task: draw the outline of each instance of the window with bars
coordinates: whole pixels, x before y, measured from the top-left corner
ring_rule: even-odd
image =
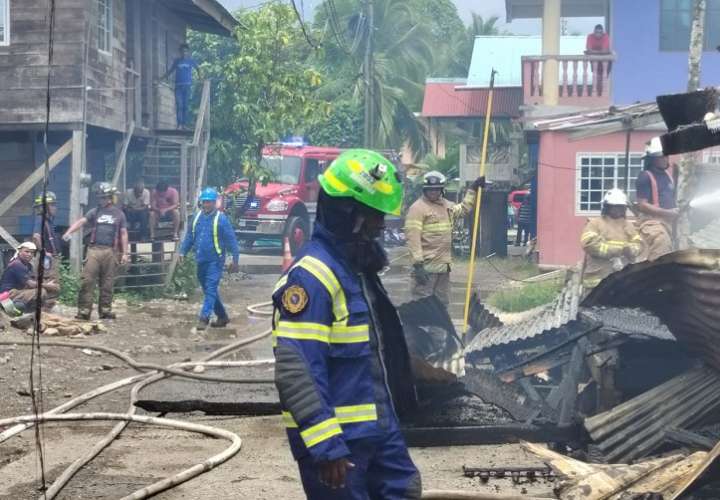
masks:
[[[98,9],[97,14],[97,46],[98,50],[109,53],[112,53],[113,7],[112,0],[97,0]]]
[[[625,153],[579,153],[577,157],[577,182],[576,209],[578,213],[587,214],[601,212],[603,195],[609,190],[616,187],[627,191],[631,199],[635,200],[635,185],[636,179],[642,169],[642,154],[633,152],[630,156],[629,189],[626,189],[627,170],[625,166]]]
[[[0,46],[5,45],[9,45],[10,39],[10,0],[0,0]]]
[[[678,51],[687,52],[689,48],[693,13],[693,0],[661,0],[660,23],[660,51]],[[717,21],[720,17],[720,0],[707,0],[706,9],[704,50],[713,52],[720,43],[720,25]]]

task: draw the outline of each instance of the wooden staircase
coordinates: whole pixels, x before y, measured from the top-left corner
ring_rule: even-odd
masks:
[[[148,188],[152,188],[161,180],[165,180],[171,186],[179,190],[180,198],[180,209],[181,231],[183,235],[187,229],[188,218],[192,213],[206,176],[207,162],[210,134],[210,88],[209,81],[205,81],[199,110],[194,132],[156,130],[155,137],[148,146],[143,160],[142,175]],[[115,289],[125,291],[152,288],[163,288],[169,284],[172,278],[177,261],[178,242],[172,240],[172,222],[161,222],[156,233],[156,241],[138,241],[137,231],[130,231],[130,263],[124,267],[116,278]]]

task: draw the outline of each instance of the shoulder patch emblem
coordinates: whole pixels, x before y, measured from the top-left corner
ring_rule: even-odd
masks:
[[[296,314],[304,310],[307,305],[309,300],[307,292],[300,286],[296,285],[292,285],[285,290],[282,297],[282,305],[290,314]]]

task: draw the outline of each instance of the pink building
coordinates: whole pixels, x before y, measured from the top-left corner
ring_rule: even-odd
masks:
[[[553,126],[539,123],[537,127],[539,134],[537,206],[538,226],[538,247],[540,264],[549,266],[576,265],[582,258],[582,251],[579,242],[581,232],[588,218],[600,216],[601,201],[605,192],[616,186],[624,189],[626,185],[625,153],[627,133],[617,132],[581,139],[573,139],[573,134],[583,130],[573,126],[553,130]],[[630,149],[629,195],[634,200],[636,178],[642,168],[641,158],[647,141],[659,134],[659,130],[634,130],[631,136]]]

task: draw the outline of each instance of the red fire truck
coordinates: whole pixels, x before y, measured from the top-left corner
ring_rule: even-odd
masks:
[[[287,235],[293,256],[309,237],[315,216],[319,184],[316,177],[342,152],[340,148],[311,146],[300,144],[269,145],[263,152],[261,167],[268,172],[268,182],[257,181],[254,197],[248,199],[248,180],[241,180],[231,185],[224,191],[225,207],[235,224],[238,238],[246,247],[258,240],[283,240]]]

